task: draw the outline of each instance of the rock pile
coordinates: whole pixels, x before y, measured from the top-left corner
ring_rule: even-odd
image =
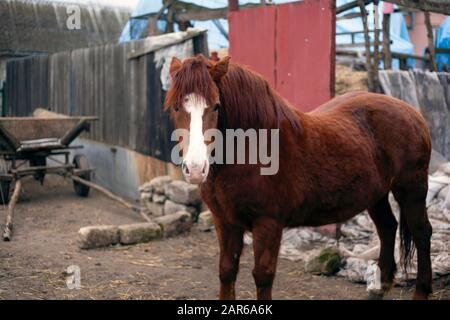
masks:
[[[150,212],[153,217],[159,217],[176,213],[180,211],[185,211],[190,213],[193,222],[196,222],[200,213],[204,207],[201,200],[199,187],[180,180],[173,180],[168,176],[161,176],[153,179],[143,185],[139,188],[141,197],[141,206],[149,209]]]
[[[168,176],[160,176],[143,185],[140,187],[141,197],[141,206],[145,208],[149,209],[152,222],[132,224],[117,226],[90,226],[81,228],[78,233],[78,241],[80,248],[85,249],[96,248],[119,244],[126,245],[147,242],[157,239],[172,237],[190,231],[193,223],[198,221],[198,229],[202,231],[209,231],[213,229],[212,217],[211,213],[201,201],[199,187],[179,180],[173,180]]]

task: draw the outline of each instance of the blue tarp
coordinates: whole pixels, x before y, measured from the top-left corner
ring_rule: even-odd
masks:
[[[414,46],[410,41],[406,23],[402,14],[403,13],[393,13],[391,16],[390,28],[391,50],[393,52],[408,54],[414,54]],[[347,44],[351,43],[351,37],[348,35],[343,35],[339,36],[338,34],[344,32],[356,32],[363,31],[363,27],[361,19],[358,17],[353,19],[339,20],[336,24],[336,44]],[[367,8],[369,14],[368,23],[369,30],[374,30],[373,8],[371,3]],[[363,32],[359,34],[355,35],[355,43],[364,43],[364,37]],[[415,59],[408,59],[407,64],[411,69],[415,67]],[[337,0],[337,6],[339,6],[352,1],[353,0]],[[382,23],[383,14],[381,14],[382,2],[380,2],[379,7],[380,27]],[[399,65],[399,61],[395,58],[393,61],[393,68],[398,69]],[[359,12],[359,8],[355,8],[342,14],[347,14],[350,12]],[[373,33],[369,34],[372,42],[374,37]]]
[[[410,41],[405,21],[401,13],[395,13],[391,15],[390,37],[392,41],[391,51],[400,53],[413,54],[414,50],[414,46]],[[228,41],[225,36],[221,33],[213,21],[192,21],[194,27],[200,27],[208,30],[208,43],[210,47],[216,49],[229,46]],[[138,39],[143,30],[147,27],[147,20],[133,20],[132,24],[128,23],[122,33],[120,38],[120,42],[128,41],[132,39]],[[162,0],[140,0],[132,14],[133,17],[151,13],[158,12],[162,7]],[[337,21],[336,26],[336,33],[363,30],[361,19],[357,18]],[[214,8],[224,7],[228,5],[228,0],[184,0],[184,1],[207,7]],[[351,42],[350,36],[336,36],[336,44],[344,44]],[[369,17],[369,29],[373,30],[373,20],[372,5],[368,5]],[[228,23],[226,19],[218,20],[225,31],[228,32]],[[260,0],[240,0],[239,4],[252,3],[260,3]],[[364,42],[364,37],[362,33],[355,36],[355,42]],[[442,32],[444,41],[450,41],[449,36],[450,31]],[[337,0],[337,7],[354,0]],[[274,0],[273,3],[283,3],[297,1],[295,0]],[[157,25],[163,31],[165,27],[165,23],[161,20]],[[415,67],[415,62],[412,58],[408,63],[409,67]],[[398,67],[398,61],[393,60],[393,67]],[[353,12],[359,12],[359,8],[353,8]],[[381,12],[382,4],[380,1],[379,9]],[[380,13],[380,25],[382,16]],[[373,37],[373,33],[369,36]]]
[[[436,33],[436,47],[441,48],[450,49],[450,17],[447,18],[438,29]],[[446,66],[447,71],[450,71],[450,54],[445,54],[441,53],[436,55],[436,61],[438,65],[438,70],[442,71],[444,66]]]
[[[208,43],[210,47],[216,49],[229,47],[228,41],[212,21],[192,21],[194,27],[202,28],[208,30]],[[143,30],[147,27],[147,20],[133,20],[132,24],[128,22],[123,31],[119,40],[121,42],[130,41],[128,40],[138,39]],[[138,4],[132,13],[132,17],[134,17],[150,13],[158,12],[162,7],[162,0],[140,0]],[[226,7],[228,4],[228,0],[182,0],[184,1],[211,8],[217,8]],[[225,31],[228,32],[228,21],[225,19],[220,19],[219,21]],[[248,3],[260,3],[260,0],[239,0],[240,5]],[[274,0],[273,3],[280,3],[293,2],[298,0]],[[158,26],[161,30],[165,30],[165,26],[164,22],[159,22]],[[176,25],[174,31],[178,31]]]

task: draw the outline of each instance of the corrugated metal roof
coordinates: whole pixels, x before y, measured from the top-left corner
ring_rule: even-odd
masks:
[[[52,52],[117,42],[119,36],[130,15],[130,10],[123,7],[102,6],[91,3],[81,4],[75,4],[80,7],[81,19],[81,28],[77,30],[69,30],[66,24],[68,16],[66,10],[68,3],[63,2],[45,1],[0,0],[0,54],[11,54],[39,52]]]

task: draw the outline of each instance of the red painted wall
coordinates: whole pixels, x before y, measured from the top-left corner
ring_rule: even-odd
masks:
[[[254,70],[266,77],[270,84],[284,97],[296,107],[303,111],[309,111],[327,101],[334,96],[335,42],[335,8],[333,0],[307,0],[300,2],[290,3],[274,6],[266,6],[230,12],[228,17],[229,23],[230,54],[232,60],[249,66]]]

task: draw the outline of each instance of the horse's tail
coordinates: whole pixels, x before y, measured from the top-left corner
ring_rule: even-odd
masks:
[[[406,218],[401,209],[400,216],[400,245],[401,263],[404,273],[407,274],[407,269],[411,264],[413,258],[414,252],[414,246],[412,240],[412,236],[407,224]]]

